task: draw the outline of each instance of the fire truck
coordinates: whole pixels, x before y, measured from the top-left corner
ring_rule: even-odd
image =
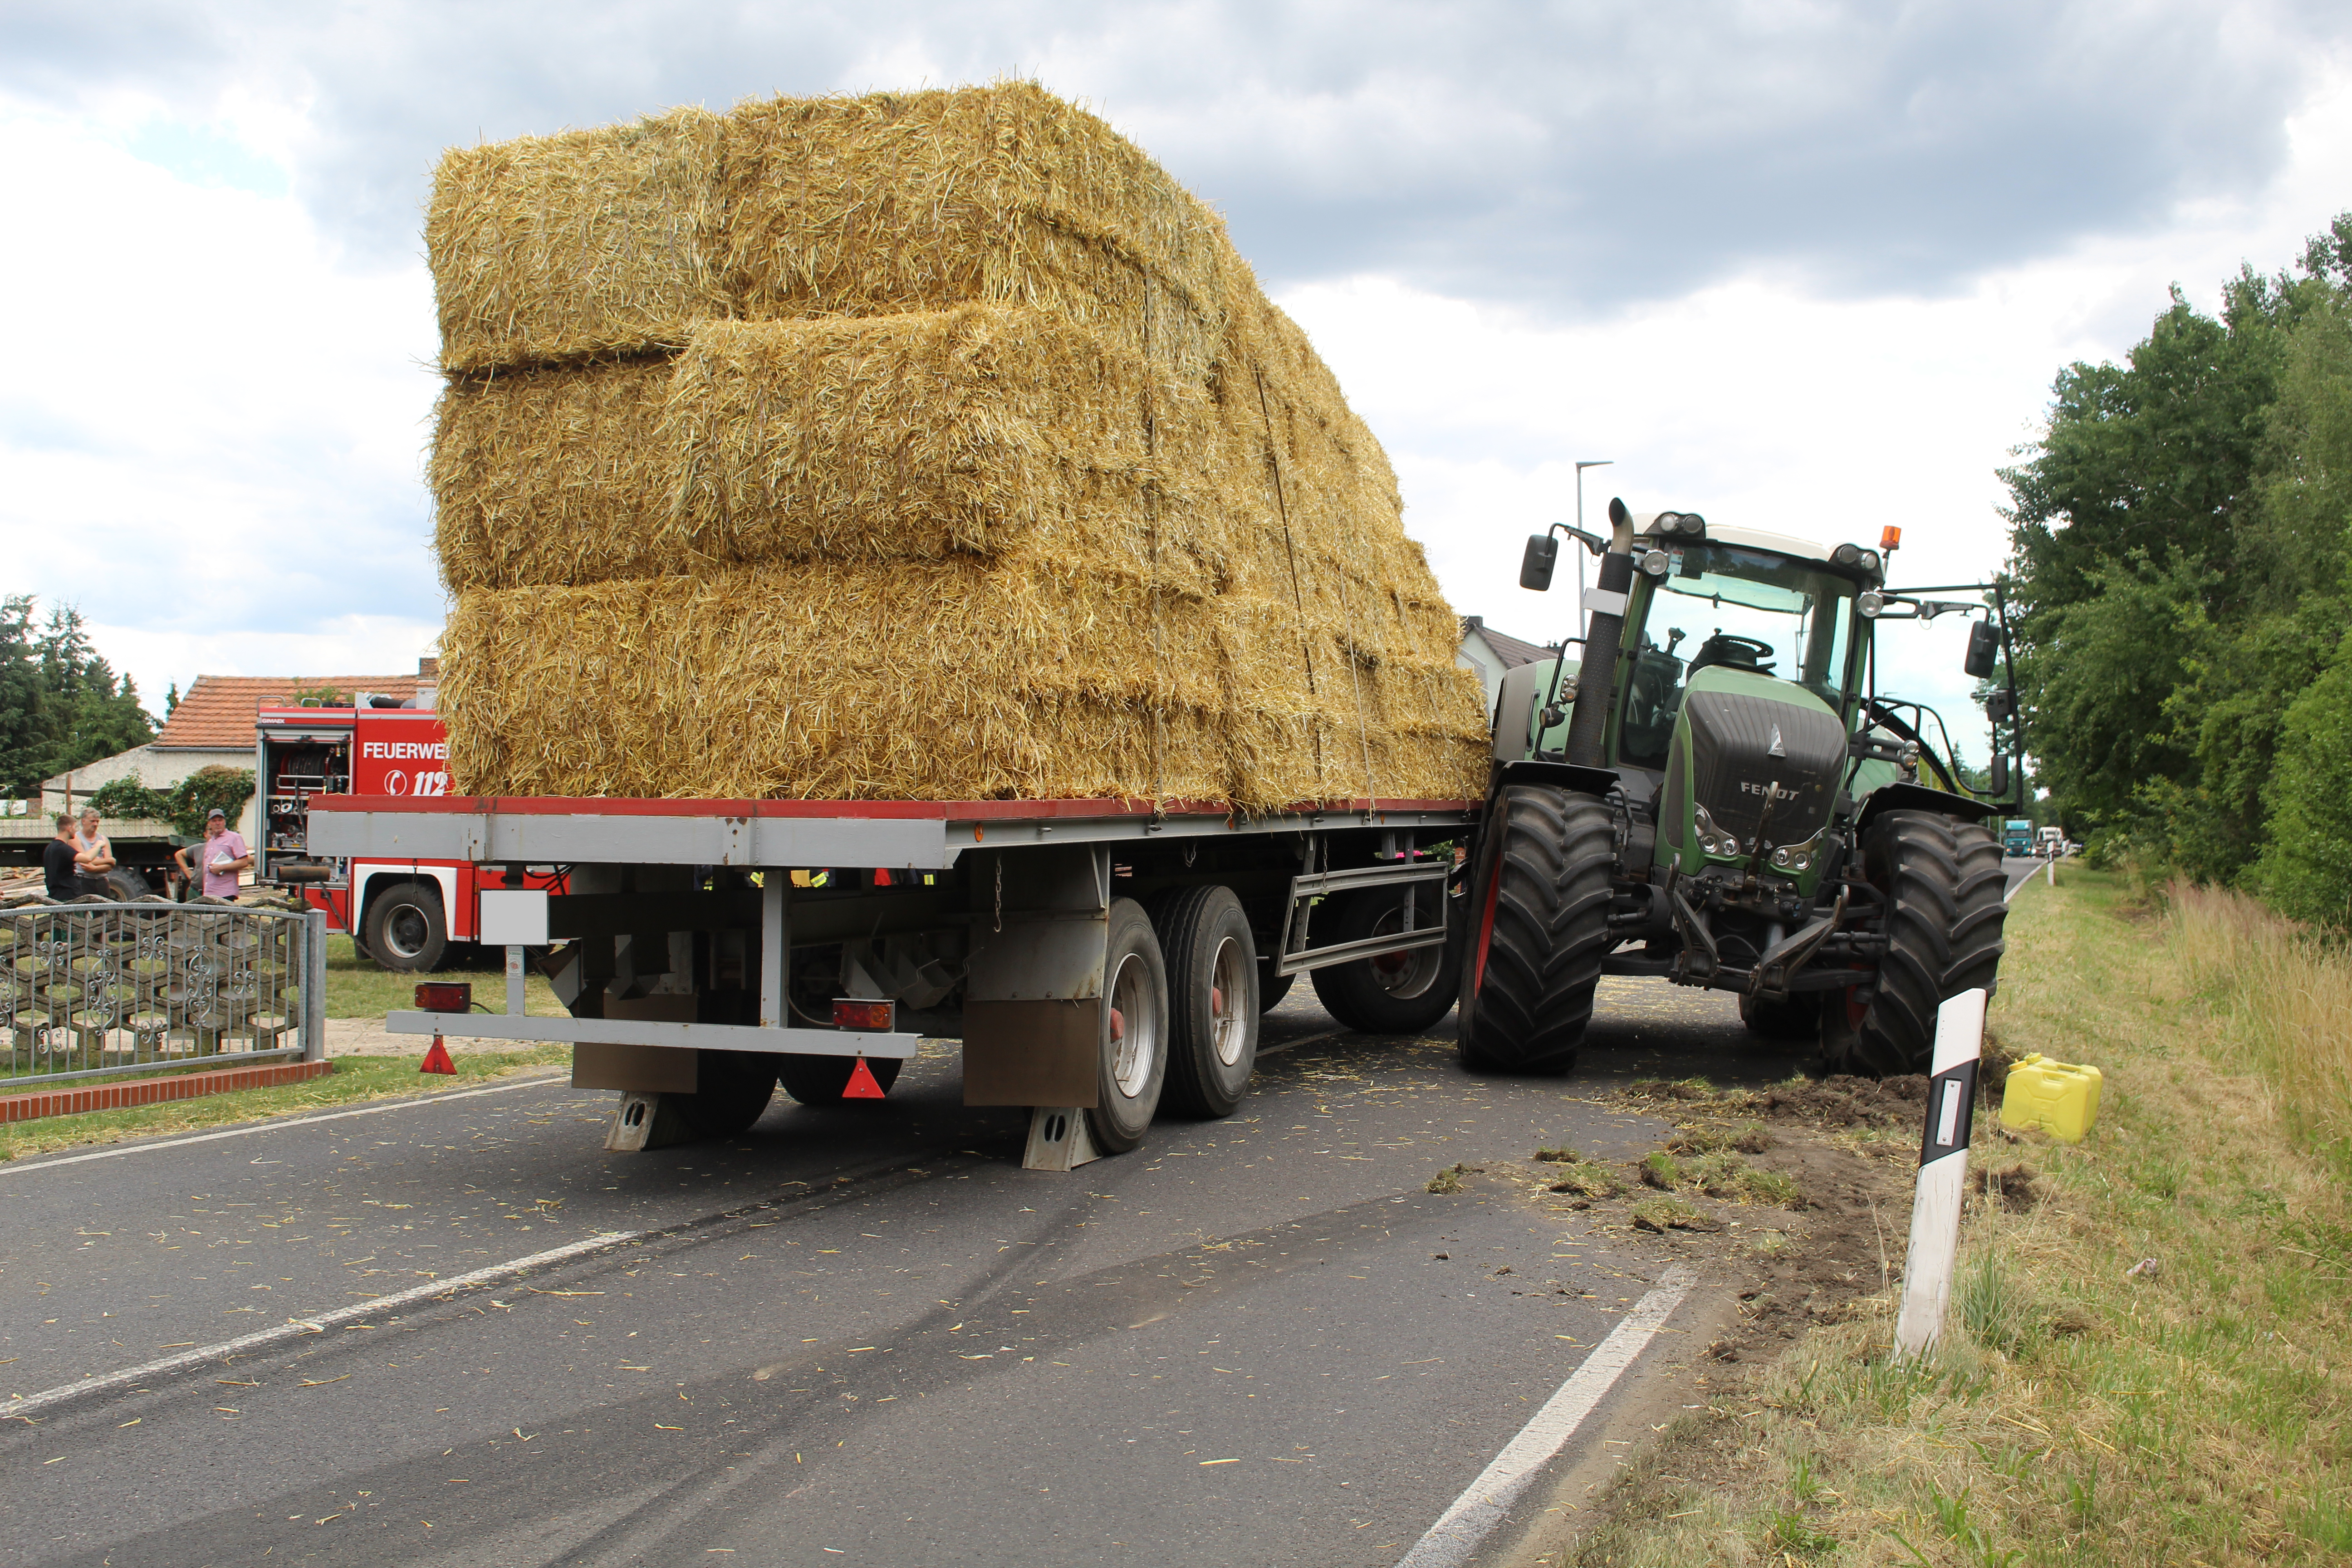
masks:
[[[446,732],[428,689],[408,699],[358,692],[350,706],[263,707],[257,713],[256,780],[262,796],[256,869],[257,881],[299,894],[310,907],[325,911],[331,931],[352,935],[362,956],[394,972],[428,972],[478,939],[481,887],[562,890],[562,877],[551,865],[499,870],[462,858],[336,858],[314,852],[310,843],[310,813],[322,796],[355,796],[352,805],[446,795]]]

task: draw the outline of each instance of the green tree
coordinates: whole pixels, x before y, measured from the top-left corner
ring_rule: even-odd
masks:
[[[33,627],[35,600],[29,595],[11,595],[0,600],[0,793],[19,799],[37,794],[45,774],[41,767],[47,754],[49,721]]]
[[[2284,718],[2278,765],[2270,787],[2271,834],[2254,875],[2257,885],[2273,902],[2292,915],[2334,926],[2352,925],[2352,640],[2348,640],[2330,668],[2296,700]]]

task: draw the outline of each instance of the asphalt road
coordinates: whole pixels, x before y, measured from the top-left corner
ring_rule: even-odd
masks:
[[[1344,1035],[1302,984],[1269,1019],[1254,1095],[1225,1122],[1163,1121],[1142,1150],[1060,1176],[1018,1170],[1022,1114],[963,1109],[950,1047],[911,1064],[884,1105],[815,1110],[779,1099],[750,1135],[722,1143],[614,1157],[599,1147],[610,1095],[572,1090],[560,1078],[152,1147],[0,1166],[0,1399],[21,1398],[292,1321],[357,1308],[356,1320],[0,1422],[0,1563],[667,1563],[734,1557],[754,1563],[1394,1563],[1643,1293],[1657,1265],[1500,1195],[1429,1195],[1435,1171],[1559,1142],[1622,1159],[1655,1146],[1663,1125],[1589,1101],[1592,1089],[1652,1076],[1768,1083],[1803,1067],[1803,1054],[1751,1040],[1728,996],[1610,980],[1579,1074],[1566,1081],[1479,1080],[1458,1069],[1447,1023],[1423,1042]],[[373,1314],[371,1300],[616,1232],[631,1239],[475,1290]]]

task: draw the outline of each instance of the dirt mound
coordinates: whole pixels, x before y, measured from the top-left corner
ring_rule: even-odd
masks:
[[[1879,1080],[1843,1074],[1819,1080],[1780,1085],[1757,1095],[1755,1109],[1767,1116],[1811,1121],[1836,1126],[1903,1124],[1920,1120],[1929,1080],[1922,1075],[1908,1075]]]

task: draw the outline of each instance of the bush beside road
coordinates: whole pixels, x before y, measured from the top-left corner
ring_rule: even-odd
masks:
[[[1977,1182],[1944,1342],[1927,1364],[1896,1369],[1888,1359],[1906,1215],[1889,1215],[1889,1285],[1850,1321],[1818,1330],[1670,1432],[1598,1506],[1596,1525],[1563,1560],[1593,1564],[1784,1563],[2119,1563],[2340,1561],[2352,1548],[2352,1315],[2343,1280],[2352,1269],[2352,1145],[2344,1139],[2343,1021],[2352,1008],[2352,966],[2305,947],[2282,924],[2215,895],[2180,900],[2164,914],[2129,899],[2116,879],[2086,871],[2019,893],[2009,921],[2010,953],[1990,1025],[2000,1053],[2094,1062],[2106,1074],[2099,1124],[2081,1146],[2007,1135],[1981,1110],[1970,1164]],[[2294,1037],[2261,1022],[2281,1007],[2270,986],[2290,971],[2316,990],[2294,1006],[2332,1008],[2336,1033]]]

